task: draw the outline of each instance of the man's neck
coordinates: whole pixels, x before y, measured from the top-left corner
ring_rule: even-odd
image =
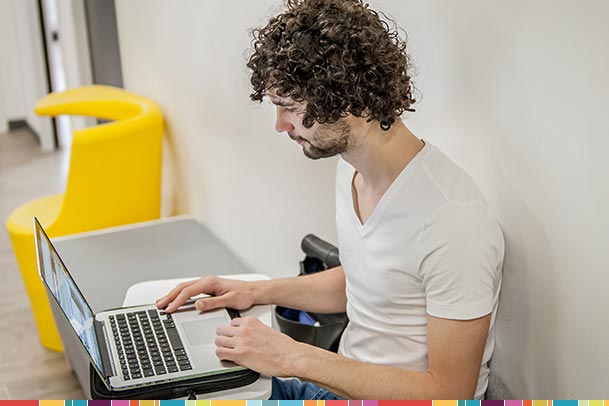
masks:
[[[387,132],[382,130],[376,121],[367,123],[365,119],[355,119],[351,128],[353,139],[352,147],[346,152],[341,155],[344,160],[350,163],[361,177],[358,181],[359,185],[364,185],[367,190],[380,196],[385,192],[401,172],[423,147],[424,143],[411,133],[399,117]]]

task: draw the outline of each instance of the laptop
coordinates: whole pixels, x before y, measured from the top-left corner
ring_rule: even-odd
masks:
[[[154,304],[114,309],[94,313],[38,220],[34,217],[36,251],[39,274],[49,294],[59,306],[89,357],[92,365],[108,389],[112,391],[125,390],[200,377],[230,373],[247,369],[231,362],[220,361],[215,354],[215,338],[217,326],[229,324],[232,318],[239,317],[239,312],[231,309],[222,309],[201,313],[194,308],[194,300],[170,315],[158,310]]]

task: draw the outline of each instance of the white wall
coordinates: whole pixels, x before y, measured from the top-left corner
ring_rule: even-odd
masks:
[[[15,13],[14,9],[15,5],[15,1],[11,0],[4,0],[0,2],[0,35],[0,44],[3,55],[2,72],[2,97],[4,101],[6,116],[9,119],[18,118],[25,118],[21,116],[24,104],[23,95],[18,89],[18,85],[21,81],[20,60],[17,48],[18,42],[17,29],[15,26]]]
[[[6,111],[4,103],[4,98],[0,96],[0,134],[4,133],[8,131],[8,120],[6,115]],[[2,80],[3,75],[4,76],[2,64],[0,64],[0,84]]]
[[[335,241],[333,189],[335,161],[311,162],[303,156],[297,145],[274,132],[274,109],[265,102],[261,107],[249,101],[249,91],[244,64],[244,53],[249,43],[247,28],[263,20],[272,1],[239,2],[239,13],[233,13],[221,2],[180,1],[180,6],[163,1],[116,1],[121,57],[126,88],[148,96],[159,102],[166,115],[170,148],[165,156],[174,158],[178,194],[175,204],[175,211],[192,213],[208,225],[255,269],[275,276],[298,273],[299,241],[305,234],[313,232]]]
[[[8,79],[7,63],[0,63],[0,133],[4,133],[8,131],[8,111],[5,99],[6,99],[6,89],[9,82]],[[6,21],[8,18],[10,10],[8,3],[0,0],[0,52],[7,50],[9,42],[13,39],[9,37],[8,27]]]
[[[54,145],[51,123],[49,118],[37,116],[33,111],[35,102],[47,93],[47,84],[44,58],[37,9],[37,2],[33,0],[0,0],[0,51],[3,65],[0,92],[4,102],[5,112],[7,120],[26,120],[39,136],[42,150],[49,151],[53,149]]]
[[[609,204],[609,161],[605,156],[609,146],[609,125],[602,114],[607,108],[609,57],[607,50],[609,3],[603,0],[585,2],[516,0],[506,3],[478,0],[448,1],[376,0],[371,4],[388,12],[408,31],[413,58],[419,72],[415,80],[424,97],[407,121],[416,134],[440,147],[473,175],[490,201],[504,229],[507,245],[503,292],[498,322],[497,350],[492,367],[518,398],[593,398],[603,397],[609,370],[609,315],[608,309],[609,217],[604,214]],[[299,255],[298,242],[305,233],[314,232],[335,242],[333,207],[334,160],[308,162],[293,143],[273,132],[273,108],[249,103],[244,53],[249,43],[247,29],[261,24],[279,1],[271,0],[234,2],[183,0],[178,5],[157,0],[117,0],[117,9],[125,87],[158,100],[167,115],[170,155],[173,160],[177,211],[195,213],[256,270],[275,276],[293,274]]]

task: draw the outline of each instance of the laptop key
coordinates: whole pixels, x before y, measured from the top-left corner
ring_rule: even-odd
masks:
[[[167,330],[167,334],[172,347],[175,350],[184,348],[178,332],[176,328],[168,328]]]
[[[122,364],[130,372],[124,371],[131,379],[136,379],[142,376],[146,377],[189,370],[193,369],[185,352],[182,341],[170,315],[165,315],[165,319],[161,320],[155,310],[137,312],[121,318],[117,317],[117,324],[114,330],[117,346],[123,344],[126,354],[126,364]]]

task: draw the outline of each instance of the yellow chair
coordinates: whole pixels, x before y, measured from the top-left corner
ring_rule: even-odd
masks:
[[[160,109],[155,103],[143,97],[113,87],[93,85],[50,94],[39,101],[35,107],[36,114],[54,116],[65,114],[90,116],[113,121],[92,127],[74,131],[65,193],[46,197],[27,203],[15,210],[7,220],[6,225],[31,304],[42,345],[50,349],[61,351],[62,345],[52,315],[46,294],[38,275],[33,234],[32,216],[36,216],[52,238],[59,236],[160,218],[161,174],[163,119]]]

